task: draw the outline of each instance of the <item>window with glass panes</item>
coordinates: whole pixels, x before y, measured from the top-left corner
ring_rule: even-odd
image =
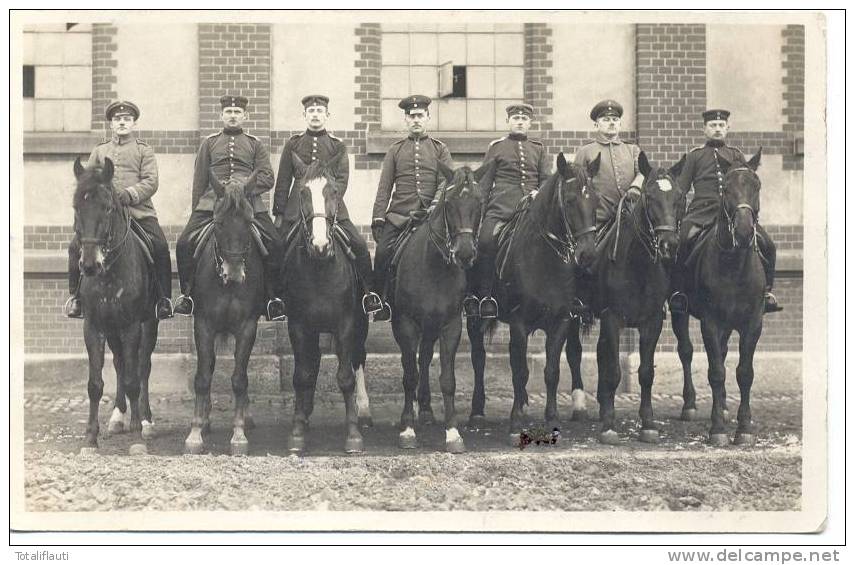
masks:
[[[91,24],[59,23],[26,26],[23,35],[24,130],[28,132],[80,132],[89,131],[91,126],[92,70],[92,55]]]
[[[386,131],[404,130],[402,112],[397,105],[401,98],[414,94],[423,94],[435,99],[431,106],[431,129],[435,131],[502,131],[506,129],[505,106],[524,100],[524,32],[522,24],[384,24],[382,28],[381,113],[381,128]]]

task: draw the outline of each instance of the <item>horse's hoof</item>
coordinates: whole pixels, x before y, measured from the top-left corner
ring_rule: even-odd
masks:
[[[253,416],[247,415],[244,418],[244,429],[248,430],[253,429],[256,427]]]
[[[457,438],[457,439],[446,442],[445,447],[447,453],[456,454],[460,454],[465,453],[466,449],[465,444],[462,438]]]
[[[143,439],[151,439],[155,437],[154,425],[151,421],[144,420],[142,423],[142,428],[141,435]]]
[[[571,420],[577,422],[584,422],[588,420],[588,415],[586,409],[575,409],[572,415]]]
[[[717,447],[723,447],[729,445],[730,441],[727,434],[721,433],[710,434],[709,441],[710,445]]]
[[[479,414],[477,415],[470,415],[468,422],[468,427],[474,430],[478,430],[486,428],[486,419],[484,415]]]
[[[247,440],[243,439],[244,440],[231,440],[230,442],[231,452],[232,456],[244,456],[248,455],[249,448],[249,444]]]
[[[195,441],[185,440],[185,454],[192,455],[198,455],[202,453],[204,449],[204,443],[200,441]]]
[[[414,449],[418,447],[417,438],[413,429],[408,427],[404,431],[399,433],[399,447],[402,449]]]
[[[144,444],[132,444],[129,448],[129,455],[133,456],[144,455],[148,454],[147,446]]]
[[[654,429],[642,429],[639,437],[640,441],[646,443],[655,444],[659,443],[660,435],[658,430]]]
[[[301,435],[290,435],[288,443],[288,449],[290,452],[297,453],[304,451],[305,447],[305,436]]]
[[[681,420],[686,421],[693,421],[697,419],[698,412],[696,408],[684,408],[681,413]]]
[[[80,450],[80,455],[83,456],[90,456],[97,455],[98,451],[97,452],[97,447],[88,446],[86,447],[82,447]]]
[[[746,446],[750,447],[754,445],[756,440],[756,436],[751,433],[739,433],[735,434],[734,443],[736,445]]]
[[[435,418],[432,410],[428,410],[424,411],[420,411],[418,415],[418,420],[420,425],[424,425],[427,426],[435,424]]]
[[[607,445],[617,445],[621,444],[619,434],[614,430],[607,430],[600,433],[598,438],[600,443]]]
[[[363,453],[363,437],[347,437],[345,445],[345,452],[349,454]]]
[[[360,416],[358,419],[358,426],[361,428],[370,428],[374,426],[373,420],[371,416]]]
[[[115,435],[120,434],[125,432],[125,427],[123,421],[115,421],[111,420],[108,424],[108,435]]]

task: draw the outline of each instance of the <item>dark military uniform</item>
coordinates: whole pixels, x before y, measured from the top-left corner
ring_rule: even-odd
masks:
[[[429,207],[439,186],[444,179],[437,164],[440,162],[453,169],[453,162],[447,146],[442,142],[424,134],[419,137],[409,136],[393,144],[387,152],[383,161],[382,170],[372,214],[372,226],[380,231],[376,243],[374,266],[374,291],[380,293],[384,292],[385,278],[391,258],[391,247],[412,213]]]
[[[598,227],[604,225],[614,218],[619,201],[631,187],[640,188],[643,178],[640,174],[638,160],[641,150],[637,145],[626,143],[619,139],[610,140],[598,133],[594,141],[583,146],[575,154],[575,164],[585,167],[601,155],[601,162],[597,173],[592,179],[592,183],[600,195],[599,205],[596,216]]]
[[[254,210],[254,222],[269,253],[264,260],[267,290],[268,294],[277,294],[282,254],[281,241],[267,211],[262,195],[273,187],[274,179],[268,151],[263,143],[257,138],[244,132],[241,128],[223,130],[208,137],[201,145],[196,159],[192,191],[193,212],[177,243],[176,253],[182,294],[187,295],[191,288],[196,265],[193,257],[195,250],[190,236],[213,219],[213,210],[216,198],[209,176],[211,169],[223,185],[233,178],[246,179],[257,169],[253,191],[249,198]]]

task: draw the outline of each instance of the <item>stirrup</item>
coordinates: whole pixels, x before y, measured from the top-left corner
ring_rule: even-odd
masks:
[[[68,298],[63,307],[63,311],[68,318],[77,319],[83,319],[82,309],[79,305],[79,297],[73,295]],[[77,300],[78,302],[79,311],[72,314],[70,307],[73,300]]]
[[[176,299],[178,306],[173,306],[173,313],[175,313],[186,316],[192,316],[194,312],[195,306],[194,301],[191,296],[182,294]],[[186,313],[178,310],[185,301],[190,303],[190,311]]]
[[[390,304],[388,302],[384,302],[382,308],[378,311],[373,314],[372,319],[373,322],[381,322],[390,321],[392,317],[392,312]]]
[[[498,305],[495,299],[491,296],[485,296],[479,303],[479,316],[483,319],[496,319],[498,312]]]
[[[174,308],[171,300],[168,297],[164,296],[157,300],[155,307],[155,317],[160,320],[165,319],[170,319],[174,317]],[[168,310],[161,314],[161,306],[168,307]]]
[[[688,313],[688,298],[685,293],[676,290],[669,298],[668,303],[672,314],[676,313],[679,314],[684,314]]]
[[[362,306],[363,312],[367,315],[374,314],[384,309],[384,303],[378,294],[368,291],[362,298]]]
[[[464,313],[467,318],[476,318],[480,317],[479,306],[479,301],[477,297],[471,294],[465,297],[463,301],[463,307]]]
[[[779,305],[777,299],[774,294],[770,291],[766,291],[764,294],[764,313],[773,313],[781,311],[785,308]]]
[[[277,298],[269,299],[266,306],[266,317],[268,321],[280,321],[286,319],[285,308],[285,304],[281,299]],[[272,309],[277,307],[277,306],[281,307],[281,313],[274,315]]]

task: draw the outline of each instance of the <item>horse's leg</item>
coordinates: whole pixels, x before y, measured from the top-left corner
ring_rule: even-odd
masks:
[[[734,443],[742,445],[754,445],[755,437],[751,416],[750,401],[750,394],[754,376],[753,359],[757,343],[762,331],[762,315],[757,322],[744,331],[740,332],[739,351],[739,361],[736,371],[738,384],[740,391],[740,403],[737,416],[738,425]]]
[[[652,388],[654,380],[654,361],[655,349],[662,330],[663,318],[659,315],[655,315],[651,320],[639,327],[639,349],[640,363],[638,371],[638,378],[641,391],[641,400],[639,412],[641,423],[640,441],[656,444],[659,440],[659,432],[653,419],[654,415],[652,405]]]
[[[681,415],[681,420],[688,421],[694,420],[697,416],[696,399],[696,392],[693,383],[691,366],[693,357],[693,346],[689,331],[689,314],[672,313],[672,329],[677,341],[678,354],[681,362],[683,373],[683,398],[684,402]]]
[[[356,330],[353,320],[342,315],[342,321],[339,326],[336,341],[336,352],[338,359],[338,367],[336,377],[338,386],[344,397],[345,409],[345,423],[347,429],[345,447],[345,453],[361,453],[363,449],[363,439],[359,430],[355,391],[356,383],[353,369],[354,343],[354,334]]]
[[[701,321],[701,331],[708,359],[708,379],[712,392],[713,403],[711,416],[710,443],[717,446],[723,446],[729,443],[725,428],[725,421],[723,412],[724,406],[724,370],[720,348],[722,332],[718,329],[718,323],[709,316]]]
[[[142,418],[142,437],[145,439],[150,439],[154,437],[154,427],[150,404],[149,389],[149,380],[151,372],[152,362],[151,358],[156,345],[159,321],[156,318],[142,323],[142,333],[140,345],[139,371],[140,379],[140,407]]]
[[[114,334],[107,337],[107,342],[113,354],[113,363],[116,374],[116,392],[113,404],[113,409],[108,424],[108,434],[116,434],[123,433],[128,426],[130,413],[127,408],[127,401],[124,384],[121,376],[124,372],[123,363],[123,357],[121,353],[121,341],[118,335]]]
[[[94,327],[88,318],[84,318],[84,339],[87,350],[89,363],[88,393],[89,401],[89,415],[86,433],[86,447],[98,448],[97,440],[99,433],[98,411],[103,391],[103,384],[102,371],[104,362],[105,344],[105,337]]]
[[[430,380],[430,366],[433,358],[434,348],[438,336],[424,333],[419,346],[418,364],[419,370],[418,401],[419,410],[418,413],[418,421],[420,425],[432,425],[436,422],[431,405]]]
[[[582,346],[580,336],[581,324],[579,318],[571,320],[569,324],[565,348],[566,360],[570,369],[572,380],[571,394],[572,404],[572,420],[577,421],[583,421],[587,420],[586,397],[581,372]]]
[[[519,436],[525,424],[525,408],[528,403],[528,397],[526,389],[529,374],[526,356],[527,352],[528,335],[524,323],[515,315],[510,324],[510,335],[509,352],[512,376],[514,400],[510,416],[510,440],[513,445],[519,445]]]
[[[465,444],[459,433],[455,404],[456,383],[455,368],[455,359],[462,332],[462,318],[458,315],[453,317],[442,329],[440,335],[440,385],[443,397],[446,434],[445,450],[450,453],[463,453],[465,449]]]
[[[132,324],[120,332],[123,371],[122,378],[128,400],[130,415],[129,433],[134,434],[140,433],[142,428],[141,421],[139,400],[140,392],[139,361],[139,355],[142,331],[141,324]]]
[[[215,332],[208,324],[204,318],[196,317],[194,321],[194,335],[197,358],[197,367],[194,380],[194,390],[195,396],[194,415],[191,421],[191,430],[185,441],[185,453],[200,454],[204,448],[204,442],[202,434],[207,432],[209,428],[210,406],[210,391],[215,359]]]
[[[546,426],[549,431],[555,428],[560,428],[559,416],[557,402],[557,393],[560,375],[561,354],[567,335],[569,320],[556,320],[546,333],[544,377],[547,397],[544,418]]]
[[[419,329],[415,322],[405,315],[393,318],[393,333],[401,351],[401,359],[403,374],[404,404],[401,417],[399,439],[399,447],[406,449],[412,449],[418,446],[415,433],[415,417],[413,404],[419,379],[416,360],[416,351],[418,347],[419,335]]]
[[[373,426],[373,422],[366,385],[365,374],[365,366],[367,355],[365,346],[368,333],[368,317],[362,314],[357,314],[354,335],[354,346],[352,366],[355,373],[356,383],[356,399],[358,419],[358,423],[360,427],[369,427]]]
[[[469,426],[476,429],[484,427],[485,421],[485,401],[484,374],[486,358],[486,353],[484,343],[484,334],[481,328],[480,319],[474,318],[467,318],[467,332],[469,337],[471,350],[470,355],[473,368],[474,379],[469,422]]]
[[[245,420],[249,404],[247,367],[256,338],[257,326],[257,317],[251,317],[244,321],[235,333],[234,368],[231,380],[234,398],[233,434],[230,441],[231,455],[246,455],[248,451],[248,441],[245,435]]]
[[[289,450],[296,452],[302,451],[305,447],[305,436],[313,406],[314,390],[320,356],[318,334],[308,329],[299,321],[291,319],[288,326],[289,334],[294,354],[294,364],[293,385],[295,393],[294,411],[291,434],[289,441]]]
[[[723,415],[726,422],[729,421],[729,411],[727,405],[727,395],[726,391],[727,387],[726,382],[726,360],[729,348],[729,340],[732,330],[728,330],[723,333],[720,341],[721,353],[721,358],[723,374],[723,378],[722,385],[724,393],[723,400]]]
[[[602,443],[614,445],[619,443],[619,437],[615,429],[615,410],[614,405],[615,393],[621,378],[621,371],[619,361],[620,336],[622,325],[621,318],[610,310],[606,310],[601,314],[600,333],[597,346],[598,380],[597,395],[601,425],[599,440]]]

